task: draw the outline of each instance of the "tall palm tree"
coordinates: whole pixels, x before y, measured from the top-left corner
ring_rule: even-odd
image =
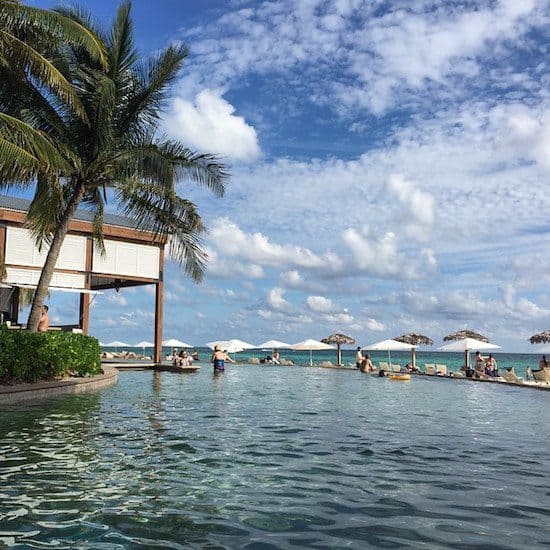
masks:
[[[67,168],[65,161],[43,132],[33,127],[32,104],[41,98],[44,91],[83,118],[86,114],[74,89],[59,69],[52,55],[52,45],[61,41],[79,45],[103,66],[107,64],[106,55],[102,44],[93,32],[59,13],[23,5],[19,0],[0,0],[0,182],[16,181],[20,184],[30,183],[40,171],[54,170]]]
[[[204,273],[206,256],[201,247],[200,237],[205,228],[194,204],[178,195],[175,188],[178,181],[190,180],[206,186],[218,196],[223,195],[228,174],[225,168],[214,155],[194,153],[178,141],[170,141],[158,135],[158,124],[168,92],[187,55],[187,49],[181,45],[168,47],[142,63],[134,45],[129,1],[121,4],[109,34],[97,29],[89,17],[81,12],[63,9],[60,13],[88,29],[104,41],[108,62],[108,70],[83,48],[69,44],[59,48],[58,54],[63,73],[71,84],[84,110],[84,117],[62,109],[40,109],[35,116],[38,127],[52,135],[69,168],[58,174],[40,174],[28,214],[34,236],[38,245],[49,244],[49,249],[36,291],[28,322],[29,331],[36,330],[42,306],[70,221],[81,203],[94,212],[94,237],[99,248],[103,249],[102,231],[104,210],[107,199],[112,198],[122,213],[132,219],[136,228],[151,231],[153,236],[170,235],[170,253],[194,280],[199,281]]]

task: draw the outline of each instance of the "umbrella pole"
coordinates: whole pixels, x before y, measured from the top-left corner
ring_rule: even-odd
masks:
[[[389,366],[390,370],[392,370],[391,357],[391,352],[388,348],[388,354]]]
[[[337,345],[337,365],[340,366],[342,362],[341,359],[341,350],[339,342]]]
[[[416,348],[412,348],[411,352],[412,354],[412,365],[413,371],[416,367]]]
[[[314,365],[313,364],[312,357],[312,351],[310,348],[310,366]]]

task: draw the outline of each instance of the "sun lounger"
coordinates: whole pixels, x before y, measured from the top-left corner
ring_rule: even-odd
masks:
[[[388,370],[389,370],[389,364],[386,362],[379,362],[379,369]]]
[[[436,374],[443,375],[447,376],[447,365],[441,364],[436,364],[435,366],[435,370]]]
[[[436,371],[436,365],[434,364],[427,364],[426,362],[425,366],[425,370],[426,374],[431,375],[435,375]]]
[[[523,379],[519,377],[516,375],[514,367],[510,368],[512,369],[505,369],[503,373],[502,371],[501,377],[502,376],[506,382],[515,383],[523,383]]]

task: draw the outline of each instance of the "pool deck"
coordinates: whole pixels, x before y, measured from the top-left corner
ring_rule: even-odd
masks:
[[[69,377],[52,381],[11,385],[4,385],[0,386],[0,405],[21,402],[32,401],[67,394],[77,394],[100,389],[115,384],[118,378],[118,370],[110,366],[102,365],[104,373],[90,377]]]

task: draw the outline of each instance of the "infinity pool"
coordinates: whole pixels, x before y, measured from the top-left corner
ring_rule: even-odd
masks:
[[[375,378],[355,372],[307,368],[236,366],[215,379],[207,366],[196,375],[125,371],[115,387],[93,394],[60,398],[39,404],[0,408],[0,543],[18,548],[279,548],[302,547],[325,548],[405,547],[424,548],[533,548],[550,544],[550,393],[464,381],[418,378],[407,383]]]

